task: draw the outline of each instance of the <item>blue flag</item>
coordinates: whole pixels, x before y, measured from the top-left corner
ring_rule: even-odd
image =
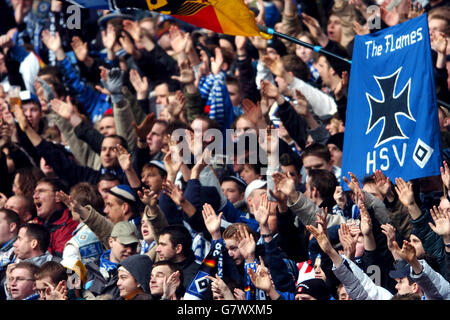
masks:
[[[429,34],[426,13],[422,15],[398,25],[368,35],[355,37],[350,77],[342,163],[342,176],[346,175],[349,180],[348,171],[352,172],[360,179],[380,169],[392,182],[397,177],[401,177],[406,181],[422,177],[440,175],[441,155],[441,144]]]

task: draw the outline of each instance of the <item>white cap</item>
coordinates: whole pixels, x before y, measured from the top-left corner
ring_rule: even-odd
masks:
[[[247,186],[247,187],[245,191],[245,200],[247,203],[247,200],[250,195],[254,190],[263,188],[264,187],[267,185],[267,181],[258,179],[253,181]]]

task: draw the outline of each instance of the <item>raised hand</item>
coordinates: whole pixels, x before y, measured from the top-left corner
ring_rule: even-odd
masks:
[[[15,118],[17,121],[21,130],[24,132],[30,127],[30,124],[26,118],[26,117],[21,106],[16,106],[14,109],[13,113]]]
[[[349,79],[349,75],[348,71],[343,71],[342,74],[341,81],[339,81],[335,90],[334,93],[337,101],[344,97],[344,96],[347,97],[348,91]]]
[[[219,298],[219,300],[235,300],[233,293],[231,291],[224,281],[216,274],[215,277],[209,276],[209,275],[205,277],[211,281],[211,290],[214,296]]]
[[[119,163],[123,171],[127,171],[131,169],[132,167],[131,155],[122,145],[118,144],[117,143],[116,147],[118,158]]]
[[[235,300],[246,300],[245,297],[245,293],[242,289],[236,288],[235,287],[233,294],[235,298]]]
[[[50,283],[46,281],[42,282],[46,285],[45,294],[46,300],[68,300],[67,293],[68,292],[67,287],[65,283],[65,281],[60,281],[56,287],[55,287]]]
[[[441,177],[444,184],[448,191],[450,188],[450,170],[448,165],[446,161],[443,161],[443,166],[440,167]]]
[[[190,35],[182,31],[179,27],[172,25],[169,29],[169,38],[172,49],[178,54],[182,53],[186,53],[185,52],[187,41],[188,36]]]
[[[347,201],[347,198],[343,189],[341,186],[337,186],[333,195],[333,197],[337,204],[341,209],[344,209],[346,205]]]
[[[141,39],[141,31],[139,25],[137,21],[127,20],[123,20],[123,29],[128,32],[135,42],[139,42]]]
[[[128,54],[134,56],[137,54],[137,48],[130,35],[129,36],[126,32],[122,31],[121,35],[119,38],[119,43]]]
[[[264,193],[261,197],[260,203],[259,206],[257,210],[253,210],[256,221],[259,223],[260,227],[263,226],[267,228],[268,229],[267,223],[269,215],[270,215],[270,205],[268,199],[267,193]]]
[[[134,69],[131,69],[129,75],[130,81],[137,93],[137,99],[140,100],[148,98],[149,86],[147,77],[141,77],[138,71]]]
[[[82,62],[86,61],[86,60],[88,56],[88,44],[87,42],[83,42],[80,37],[76,36],[74,36],[71,42],[71,46],[78,61]]]
[[[284,65],[281,59],[281,57],[277,56],[276,58],[272,58],[268,55],[263,55],[262,60],[263,64],[275,75],[281,77],[285,76],[286,71],[284,67]]]
[[[398,253],[401,258],[410,264],[412,264],[417,260],[416,251],[414,247],[408,241],[404,240],[402,248],[400,250],[399,246],[396,241],[393,241],[393,245],[395,249]]]
[[[264,262],[260,256],[260,264],[258,267],[256,272],[249,268],[248,267],[248,272],[250,279],[255,287],[261,290],[263,290],[266,294],[272,289],[273,285],[270,275],[267,268],[265,267]]]
[[[398,195],[399,199],[404,206],[407,207],[413,206],[415,203],[414,195],[412,187],[412,185],[410,182],[406,183],[402,178],[396,178],[395,181],[396,184],[395,189]]]
[[[83,218],[88,216],[89,212],[89,210],[81,205],[77,200],[73,199],[73,198],[62,191],[57,191],[56,193],[56,197],[59,201],[63,202],[66,207],[72,212],[78,214]]]
[[[137,192],[140,199],[142,203],[149,207],[153,209],[155,209],[158,203],[158,194],[151,190],[146,188],[142,187],[142,193],[139,189]]]
[[[380,170],[376,170],[374,174],[375,183],[378,189],[384,198],[391,190],[391,186],[390,179],[384,175],[384,173]]]
[[[421,3],[417,2],[414,5],[411,0],[410,2],[409,0],[409,9],[407,18],[410,19],[412,19],[421,15],[425,12],[425,10],[422,6]]]
[[[171,76],[171,79],[178,81],[183,84],[191,84],[195,82],[195,76],[194,72],[190,66],[189,61],[186,59],[179,64],[180,70],[180,75],[178,76],[175,75]]]
[[[381,6],[380,9],[381,19],[389,26],[393,26],[399,23],[400,21],[400,15],[398,12],[397,7],[394,7],[392,11],[390,11],[383,6]]]
[[[396,229],[390,224],[384,224],[382,225],[381,226],[381,232],[386,236],[387,242],[387,246],[388,248],[394,256],[395,258],[396,254],[396,249],[393,244],[396,238],[396,234],[395,233]]]
[[[53,111],[55,111],[58,115],[67,120],[69,120],[74,111],[72,105],[61,100],[55,98],[50,101],[50,105],[51,105]]]
[[[254,103],[249,99],[245,98],[242,102],[242,108],[248,119],[256,125],[262,120],[264,120],[264,116],[259,105]]]
[[[357,237],[353,237],[350,233],[349,227],[345,224],[341,224],[339,229],[338,230],[339,239],[344,251],[345,256],[351,260],[355,258],[356,249]]]
[[[179,186],[174,185],[171,181],[167,180],[163,183],[163,191],[166,195],[170,197],[174,203],[180,206],[186,201],[183,191],[181,190]]]
[[[357,178],[352,172],[348,172],[351,178],[350,182],[347,177],[343,176],[343,179],[346,183],[351,191],[355,194],[357,194],[358,191],[361,190],[360,183],[359,185],[359,181]]]
[[[211,235],[213,239],[213,240],[217,240],[221,238],[220,229],[221,219],[223,214],[222,212],[218,215],[217,216],[215,211],[210,204],[206,203],[203,206],[202,214],[206,228]]]
[[[362,36],[362,35],[366,35],[370,33],[370,29],[368,28],[367,24],[362,25],[357,22],[358,21],[353,21],[353,29],[356,34]]]
[[[328,38],[327,37],[321,28],[319,22],[314,18],[304,13],[302,13],[302,20],[305,25],[308,29],[313,37],[317,40],[322,47],[326,46],[328,42]]]
[[[156,117],[154,113],[149,113],[144,119],[138,127],[134,121],[132,125],[133,126],[136,136],[140,139],[146,139],[147,136],[151,130],[156,120]]]
[[[163,298],[166,299],[171,299],[175,300],[176,298],[175,293],[177,289],[180,285],[180,273],[181,272],[177,271],[171,274],[168,278],[166,277],[164,278],[163,289]]]
[[[46,45],[49,50],[56,53],[57,51],[62,49],[62,44],[60,36],[58,32],[56,32],[53,36],[50,31],[46,29],[42,31],[41,36],[42,42]]]
[[[109,29],[101,31],[102,41],[105,48],[111,51],[116,42],[116,31],[112,28]]]
[[[296,196],[297,192],[296,194],[295,184],[294,180],[279,172],[276,172],[272,174],[272,176],[277,190],[278,189],[279,190],[288,197],[292,199]]]
[[[216,49],[215,47],[215,57],[211,57],[211,71],[214,75],[218,75],[222,69],[224,61],[222,51],[218,46]]]
[[[280,92],[279,93],[279,88],[269,81],[265,80],[262,80],[261,83],[261,95],[266,98],[271,99],[275,99],[279,96]]]
[[[442,210],[438,207],[434,206],[432,207],[434,208],[430,209],[430,213],[433,219],[434,223],[428,222],[429,225],[432,230],[437,234],[443,237],[449,237],[450,235],[450,215],[448,210]]]
[[[250,235],[246,228],[241,225],[239,225],[239,227],[238,231],[236,235],[236,240],[238,244],[238,247],[242,255],[247,263],[251,263],[254,262],[256,245],[255,241],[252,235]]]
[[[184,108],[186,101],[186,99],[182,92],[183,91],[178,90],[174,96],[169,97],[169,104],[167,108],[168,111],[172,118],[177,119],[181,116],[180,115]]]
[[[110,70],[108,70],[100,65],[99,69],[101,70],[101,79],[100,81],[104,89],[105,89],[110,93],[111,97],[111,101],[115,104],[120,102],[123,98],[122,87],[124,79],[125,73],[124,71],[117,67],[115,67]]]
[[[368,236],[371,234],[372,230],[372,221],[365,204],[364,194],[361,191],[358,195],[358,207],[360,210],[360,214],[361,222],[360,226],[361,232],[364,236]]]

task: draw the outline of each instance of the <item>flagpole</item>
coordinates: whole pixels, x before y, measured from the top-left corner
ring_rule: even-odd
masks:
[[[276,31],[272,28],[267,27],[262,25],[257,25],[260,30],[261,31],[267,34],[274,35],[285,39],[295,43],[309,48],[319,53],[322,53],[336,58],[344,61],[350,64],[352,63],[352,61],[343,57],[342,57],[324,49],[320,46],[316,46],[302,41],[295,38],[282,33]]]

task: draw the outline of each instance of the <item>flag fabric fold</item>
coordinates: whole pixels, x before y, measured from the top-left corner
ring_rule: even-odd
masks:
[[[349,180],[348,171],[352,172],[360,179],[373,173],[378,169],[393,181],[397,177],[402,177],[405,181],[440,174],[441,156],[441,143],[428,27],[426,14],[400,24],[368,35],[355,37],[352,64],[350,75],[343,153],[342,172]]]
[[[253,12],[245,4],[243,0],[69,0],[69,2],[77,4],[85,8],[90,8],[116,10],[131,8],[142,9],[153,11],[172,16],[176,18],[199,27],[211,30],[219,33],[231,35],[254,36],[260,36],[260,32],[255,22],[255,17]]]

